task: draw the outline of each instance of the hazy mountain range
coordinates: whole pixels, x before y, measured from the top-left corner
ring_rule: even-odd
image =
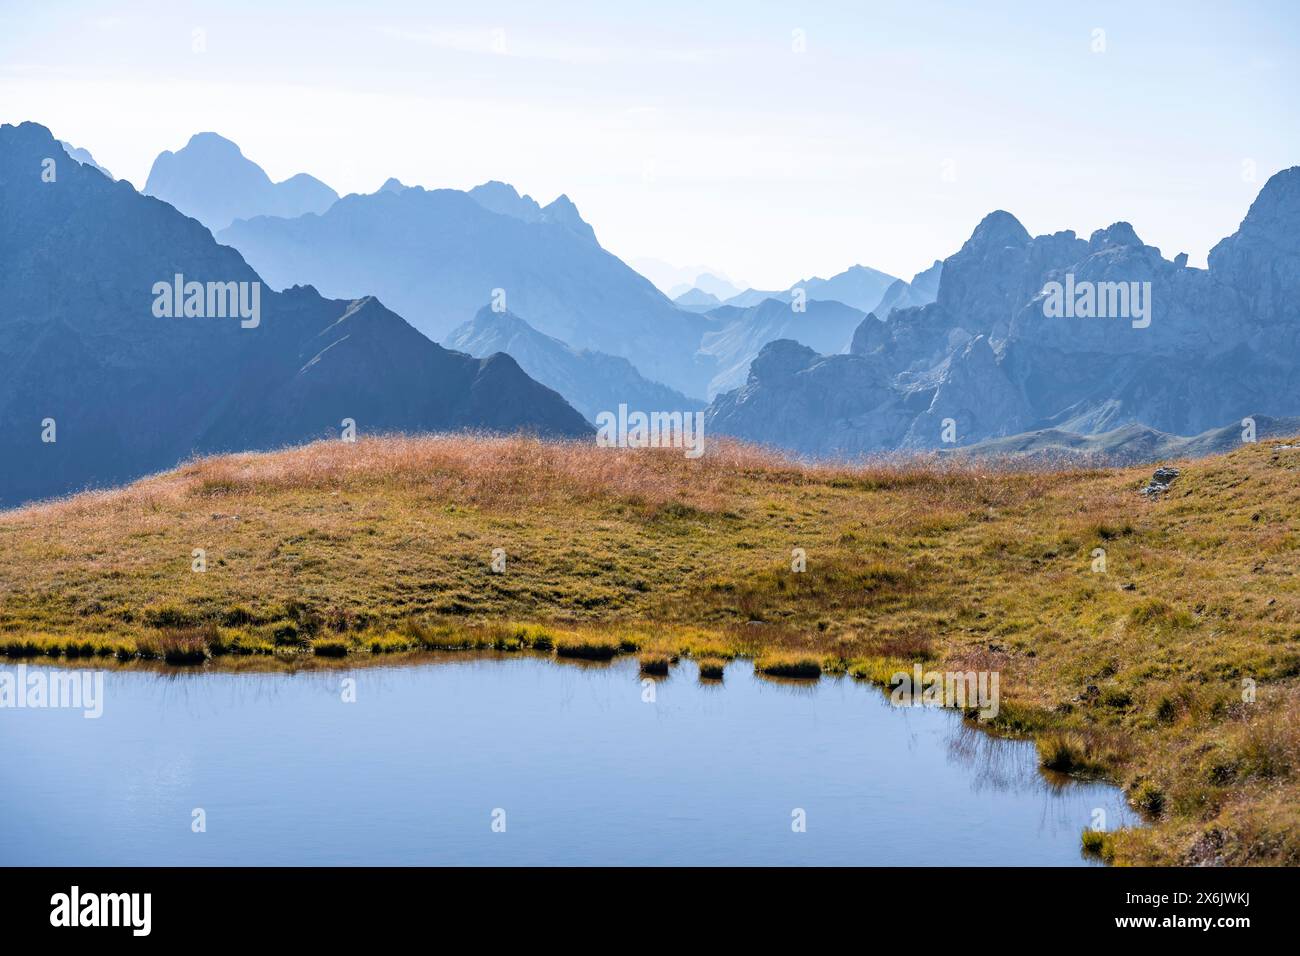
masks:
[[[672,301],[679,308],[689,311],[702,313],[710,311],[723,305],[723,301],[713,294],[697,287],[693,287],[675,296]]]
[[[621,403],[638,410],[697,411],[706,403],[644,378],[627,359],[585,349],[575,349],[560,340],[540,333],[521,318],[509,312],[496,312],[486,305],[473,319],[452,331],[445,340],[445,346],[477,356],[487,356],[497,352],[508,353],[528,375],[561,394],[591,422],[602,411],[615,411]]]
[[[661,260],[649,257],[638,257],[627,260],[629,265],[652,282],[671,299],[693,288],[700,288],[722,300],[738,293],[746,287],[747,283],[735,281],[716,269],[704,265],[676,266]]]
[[[669,290],[668,294],[675,299],[693,290],[701,292],[716,300],[720,304],[744,291],[729,280],[705,272],[697,275],[691,283],[681,284],[674,288]]]
[[[58,162],[54,181],[43,179],[44,160],[64,153],[45,127],[26,123],[0,127],[0,342],[0,506],[121,481],[173,465],[193,453],[262,448],[340,435],[344,418],[354,419],[359,433],[479,428],[570,436],[591,434],[590,426],[559,395],[529,378],[512,359],[499,353],[484,360],[441,348],[371,297],[328,299],[308,286],[273,292],[235,250],[217,243],[201,223],[77,161]],[[259,310],[255,326],[237,317],[159,317],[156,284],[172,285],[176,275],[197,283],[241,283]],[[210,310],[212,292],[201,289],[195,301],[201,311]]]
[[[55,140],[44,127],[29,123],[0,129],[0,435],[0,505],[125,480],[199,452],[260,448],[337,434],[345,417],[361,430],[526,429],[550,435],[589,435],[594,414],[624,404],[645,410],[707,410],[707,429],[816,456],[846,456],[905,448],[957,448],[995,454],[1088,453],[1120,459],[1218,449],[1253,415],[1263,436],[1300,412],[1300,168],[1278,173],[1263,188],[1237,232],[1216,245],[1204,270],[1164,258],[1122,221],[1082,239],[1069,231],[1033,237],[1006,211],[987,215],[960,250],[906,281],[864,266],[774,292],[735,289],[727,280],[701,272],[675,302],[598,243],[597,233],[565,195],[545,205],[495,180],[465,191],[407,186],[392,178],[373,194],[342,197],[305,173],[276,184],[232,142],[207,132],[157,159],[143,194],[109,176],[87,151]],[[260,319],[245,329],[238,318],[167,318],[156,314],[155,283],[190,281],[259,285]],[[1088,287],[1131,290],[1141,315],[1099,318],[1053,312],[1063,294]],[[50,158],[66,158],[50,182],[41,173]]]
[[[718,371],[709,384],[709,396],[738,387],[745,382],[753,359],[767,343],[780,339],[795,340],[819,352],[832,353],[847,351],[856,329],[865,317],[864,312],[835,301],[808,300],[800,310],[779,299],[767,298],[750,307],[730,305],[722,306],[707,313],[711,328],[702,337],[700,351],[711,358]]]
[[[178,154],[162,153],[154,168],[167,170],[170,201],[199,218],[202,209],[239,210],[238,220],[218,233],[218,240],[235,246],[275,288],[308,283],[333,296],[346,297],[373,291],[433,340],[441,341],[489,305],[525,318],[530,328],[576,352],[623,357],[648,381],[665,383],[672,391],[702,399],[743,382],[751,359],[774,338],[789,337],[820,350],[847,347],[851,330],[845,306],[863,314],[892,292],[908,305],[931,301],[934,293],[860,264],[827,279],[811,278],[780,292],[738,291],[729,281],[706,272],[694,276],[697,284],[675,303],[599,244],[595,231],[563,194],[544,206],[505,183],[493,180],[468,190],[428,190],[389,179],[377,192],[330,201],[331,193],[317,195],[317,210],[276,213],[276,191],[304,177],[277,186],[234,144],[214,134],[199,134]],[[797,301],[835,304],[806,313],[790,307]],[[591,396],[565,393],[580,407]],[[764,302],[786,302],[785,312]]]
[[[1002,438],[990,439],[953,450],[949,453],[960,456],[989,456],[1056,460],[1065,459],[1095,460],[1099,464],[1123,464],[1216,454],[1230,451],[1242,445],[1246,432],[1240,421],[1190,437],[1169,434],[1139,424],[1131,424],[1106,432],[1088,435],[1054,429],[1045,429]],[[1254,439],[1261,440],[1300,435],[1300,417],[1275,418],[1261,415],[1251,417]],[[1300,444],[1280,450],[1300,454]]]
[[[786,290],[776,291],[747,290],[725,300],[724,304],[744,308],[748,308],[768,299],[790,302],[796,298],[797,291],[801,290],[807,300],[832,301],[842,303],[863,312],[874,311],[889,288],[899,279],[864,265],[855,265],[827,279],[813,277],[799,281]]]
[[[1068,231],[1032,238],[1009,212],[997,211],[984,218],[961,250],[943,262],[935,303],[895,309],[884,319],[871,315],[860,324],[846,355],[824,355],[790,342],[769,343],[751,365],[746,384],[713,400],[707,419],[711,429],[816,455],[851,455],[892,448],[962,445],[1048,428],[1087,435],[1135,423],[1175,435],[1195,435],[1253,416],[1284,417],[1300,410],[1300,170],[1294,167],[1270,178],[1236,233],[1215,245],[1206,270],[1187,268],[1185,254],[1167,261],[1122,221],[1083,239]],[[1121,284],[1149,306],[1146,316],[1093,317],[1053,315],[1049,282],[1117,299]]]
[[[679,309],[653,285],[599,245],[592,229],[563,195],[543,208],[505,184],[489,183],[469,191],[413,187],[342,198],[322,214],[289,219],[264,216],[238,222],[217,236],[240,250],[274,287],[310,282],[329,295],[350,296],[371,289],[432,339],[439,340],[491,304],[525,317],[532,327],[569,345],[628,358],[643,375],[689,394],[703,396],[713,369],[694,354],[707,325],[701,317]]]

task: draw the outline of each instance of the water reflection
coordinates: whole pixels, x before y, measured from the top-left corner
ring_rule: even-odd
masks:
[[[989,737],[948,711],[891,707],[886,695],[848,678],[801,681],[759,679],[744,660],[728,664],[722,682],[700,681],[696,665],[686,660],[647,687],[635,661],[553,663],[527,654],[449,655],[419,666],[350,667],[346,662],[289,673],[125,668],[107,674],[103,718],[87,722],[77,711],[0,710],[0,862],[12,864],[783,864],[1080,864],[1079,834],[1101,809],[1110,827],[1136,822],[1115,788],[1050,780],[1038,771],[1032,744]],[[493,833],[489,815],[498,807],[507,812],[507,832]],[[207,832],[191,832],[191,812],[201,806],[208,817]],[[807,832],[793,832],[795,810],[806,813]]]

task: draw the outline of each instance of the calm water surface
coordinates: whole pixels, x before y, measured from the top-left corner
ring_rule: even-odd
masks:
[[[882,692],[845,678],[798,684],[763,681],[746,661],[729,666],[722,684],[701,684],[690,661],[655,685],[655,703],[646,703],[635,660],[583,667],[523,655],[406,666],[263,674],[123,670],[106,672],[104,714],[94,721],[73,710],[0,709],[0,863],[84,865],[341,864],[1019,864],[1080,865],[1079,834],[1100,807],[1111,827],[1136,822],[1116,788],[1050,781],[1038,772],[1031,743],[998,741],[967,728],[949,711],[893,708]],[[193,809],[205,810],[207,832],[191,832]],[[794,809],[806,812],[806,833],[792,832]],[[355,703],[343,702],[343,680],[355,680]],[[491,829],[496,809],[504,810],[505,833]]]

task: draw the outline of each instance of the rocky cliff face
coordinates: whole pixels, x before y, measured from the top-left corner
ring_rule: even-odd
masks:
[[[882,319],[870,314],[855,331],[849,353],[867,363],[802,356],[793,374],[789,349],[776,350],[776,362],[759,357],[740,391],[716,398],[707,417],[712,429],[817,454],[947,445],[942,423],[953,420],[947,436],[960,446],[1041,428],[1094,435],[1130,424],[1190,436],[1254,415],[1280,417],[1300,412],[1300,167],[1270,178],[1237,232],[1214,247],[1207,270],[1189,269],[1184,255],[1169,261],[1121,221],[1085,240],[1068,231],[1033,238],[1006,211],[989,214],[959,251],[943,262],[935,301],[918,308],[894,308]],[[831,376],[844,394],[819,411],[815,400]]]
[[[1244,298],[1250,315],[1264,326],[1275,327],[1293,343],[1297,324],[1297,305],[1300,301],[1300,194],[1300,167],[1294,167],[1270,178],[1251,207],[1237,232],[1221,241],[1210,251],[1208,264],[1210,273]]]

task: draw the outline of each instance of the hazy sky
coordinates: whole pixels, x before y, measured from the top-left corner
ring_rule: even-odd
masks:
[[[1083,234],[1125,218],[1147,242],[1201,265],[1214,241],[1233,231],[1268,175],[1299,162],[1300,3],[1286,2],[958,3],[760,3],[581,3],[313,3],[57,2],[20,5],[0,0],[0,121],[38,120],[140,187],[158,151],[180,148],[194,131],[213,130],[233,139],[276,180],[305,170],[344,192],[375,190],[389,175],[421,186],[462,188],[501,178],[544,203],[567,192],[607,248],[623,258],[706,265],[765,289],[864,263],[906,277],[956,249],[988,210],[1007,208],[1034,234],[1071,228]]]

